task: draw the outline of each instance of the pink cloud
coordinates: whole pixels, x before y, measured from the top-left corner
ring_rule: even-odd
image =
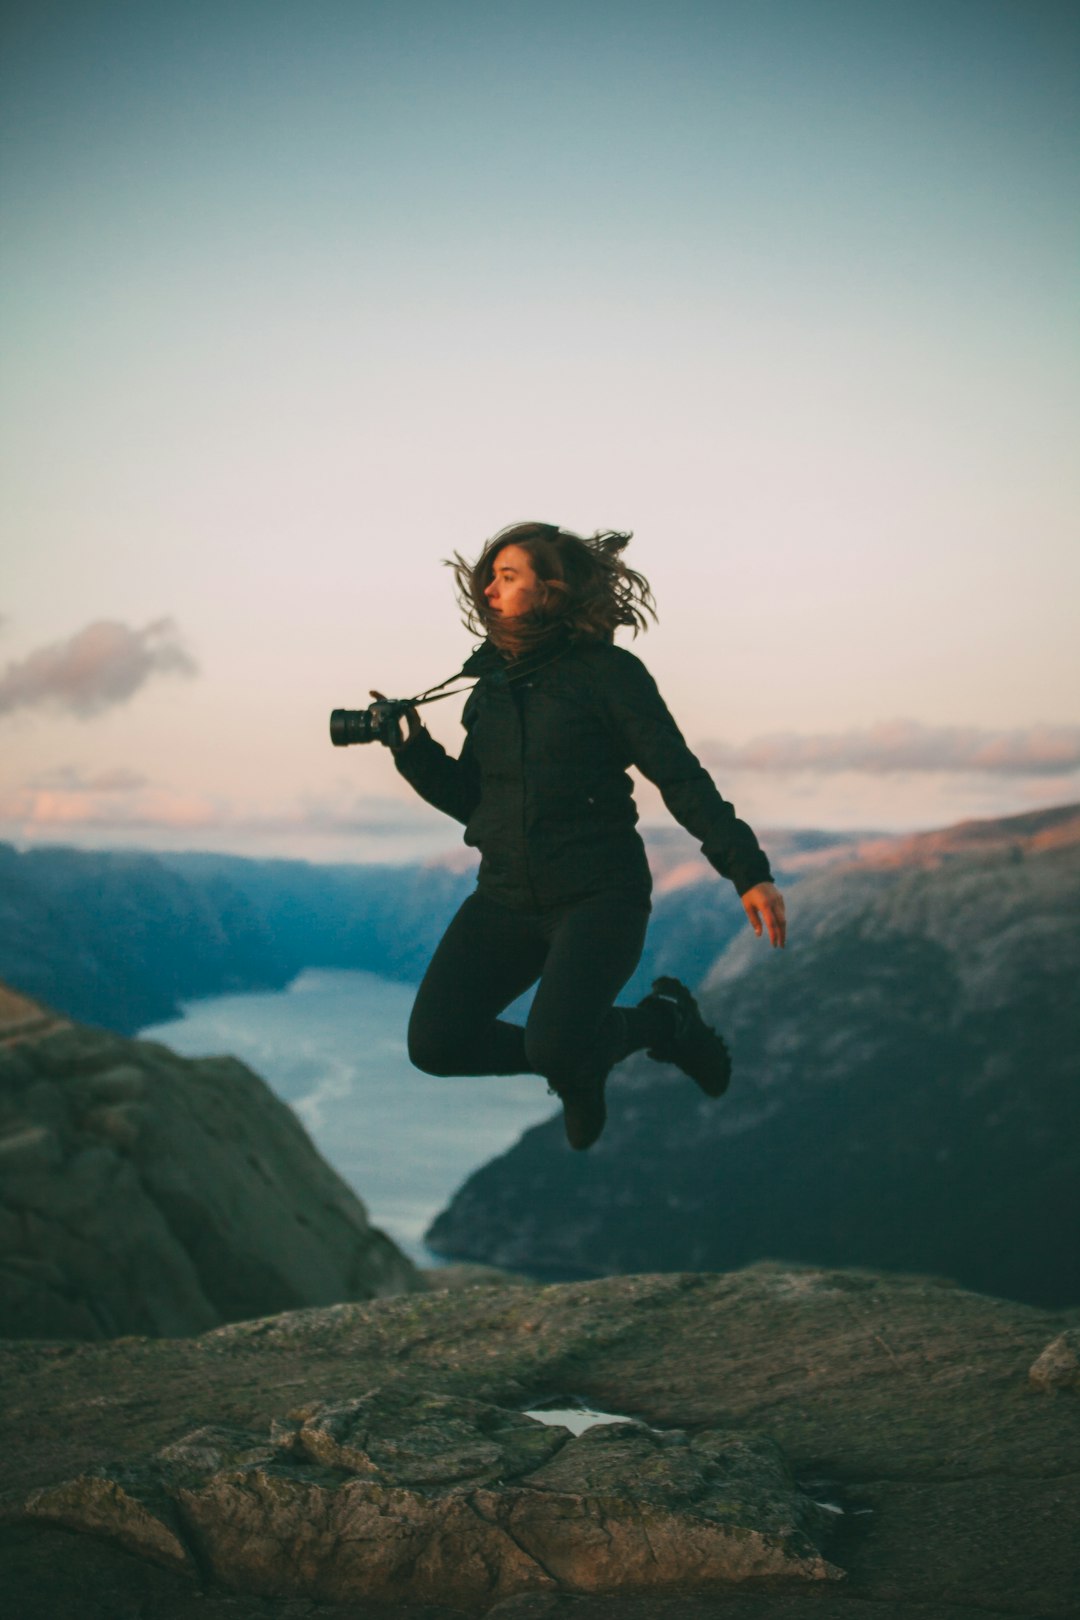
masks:
[[[115,828],[119,833],[125,829],[157,826],[163,828],[214,827],[220,819],[219,809],[213,802],[201,796],[151,788],[134,796],[126,789],[120,794],[84,788],[31,786],[0,792],[0,823],[18,827],[22,836],[57,826],[91,826]]]
[[[112,620],[95,621],[65,640],[35,650],[21,661],[11,662],[0,678],[0,716],[21,709],[50,705],[85,719],[128,701],[153,676],[163,674],[194,676],[198,667],[180,642],[174,621],[163,617],[138,630]]]
[[[1057,776],[1080,770],[1080,726],[1036,725],[1018,729],[993,731],[974,727],[936,727],[909,720],[893,720],[864,729],[830,734],[773,734],[735,746],[712,740],[700,746],[701,759],[710,767],[771,772],[958,772],[1013,776]]]
[[[76,793],[132,793],[146,786],[148,780],[143,774],[124,767],[105,768],[87,773],[80,766],[62,765],[42,772],[28,784],[31,788]]]
[[[195,828],[238,835],[320,835],[344,839],[352,837],[395,838],[429,831],[429,814],[406,800],[374,797],[338,804],[314,800],[300,805],[258,809],[233,805],[214,797],[151,784],[137,774],[120,768],[87,776],[71,765],[45,772],[24,786],[0,791],[0,825],[17,828],[20,836],[29,837],[57,826],[111,828],[120,836],[128,830]]]

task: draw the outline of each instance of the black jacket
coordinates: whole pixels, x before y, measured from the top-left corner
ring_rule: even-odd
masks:
[[[462,713],[467,735],[460,757],[454,760],[426,730],[394,751],[398,770],[425,800],[466,825],[465,842],[481,851],[478,886],[495,900],[518,910],[564,904],[611,888],[648,897],[652,886],[626,767],[633,764],[659,788],[672,815],[698,840],[712,865],[742,893],[771,876],[768,862],[749,826],[739,820],[685,742],[646,668],[633,654],[611,643],[550,644],[518,663],[508,665],[488,642],[464,665],[463,674],[480,676]]]

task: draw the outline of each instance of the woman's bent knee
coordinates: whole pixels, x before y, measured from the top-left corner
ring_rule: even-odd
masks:
[[[462,1054],[436,1034],[414,1030],[410,1027],[407,1044],[409,1060],[418,1070],[433,1076],[446,1077],[463,1074]]]

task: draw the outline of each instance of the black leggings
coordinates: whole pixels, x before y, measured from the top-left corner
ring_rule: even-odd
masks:
[[[665,1027],[664,1008],[614,1008],[614,999],[636,967],[642,952],[649,912],[640,899],[617,893],[600,894],[567,906],[541,911],[519,912],[499,905],[477,890],[464,902],[447,929],[421,983],[410,1019],[408,1045],[411,1062],[426,1073],[448,1076],[531,1073],[543,1075],[554,1089],[564,1093],[603,1076],[620,1059],[663,1038]],[[539,978],[539,986],[525,1027],[507,1022],[497,1016]]]

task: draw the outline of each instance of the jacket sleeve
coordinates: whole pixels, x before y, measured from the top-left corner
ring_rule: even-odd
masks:
[[[731,880],[740,896],[760,882],[771,881],[769,862],[750,826],[736,817],[733,805],[722,798],[711,777],[687,745],[647,669],[633,654],[617,647],[618,661],[605,685],[605,698],[611,720],[631,760],[659,789],[672,816],[700,843],[704,854],[719,874]]]
[[[393,750],[394,760],[397,770],[421,797],[436,808],[462,823],[467,823],[479,799],[479,786],[469,738],[467,735],[460,757],[455,760],[424,728],[414,737]]]

